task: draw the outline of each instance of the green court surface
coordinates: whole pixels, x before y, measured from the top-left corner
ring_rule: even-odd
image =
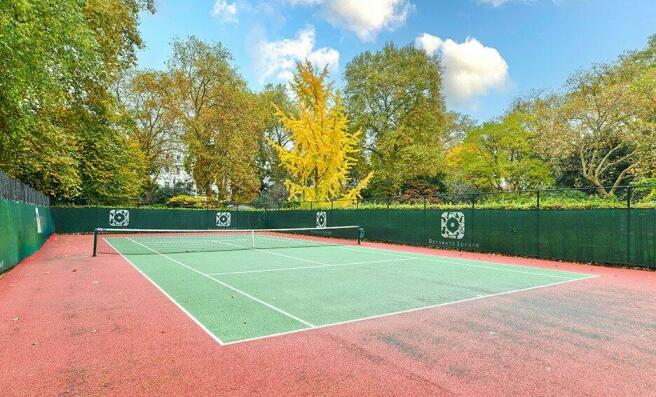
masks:
[[[363,247],[354,245],[335,245],[186,253],[162,253],[156,249],[159,239],[146,237],[117,237],[108,237],[106,241],[221,344],[235,343],[254,339],[425,309],[586,279],[594,276],[578,273]],[[151,254],[129,254],[135,246],[147,249]]]

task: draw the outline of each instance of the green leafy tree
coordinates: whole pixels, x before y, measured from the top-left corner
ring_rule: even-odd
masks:
[[[258,111],[257,97],[248,90],[244,81],[231,64],[232,59],[228,50],[221,44],[209,44],[191,36],[188,40],[173,42],[173,54],[168,63],[171,92],[168,104],[181,128],[183,140],[187,150],[186,164],[200,192],[212,197],[215,188],[220,199],[235,201],[251,200],[256,196],[260,186],[257,167],[257,157],[262,130],[262,120]]]
[[[441,74],[439,60],[411,46],[399,48],[390,43],[378,52],[365,52],[357,56],[347,65],[345,73],[345,99],[351,129],[355,131],[362,130],[364,134],[361,143],[364,153],[361,159],[367,163],[367,169],[373,170],[372,193],[376,195],[397,194],[408,180],[432,178],[443,172],[444,147],[446,135],[446,110],[441,92]]]
[[[653,79],[656,66],[656,39],[652,38],[646,49],[626,54],[613,63],[595,66],[591,70],[577,73],[568,81],[566,93],[562,95],[553,95],[533,101],[530,106],[536,119],[535,128],[539,133],[535,148],[550,160],[559,180],[578,185],[591,185],[601,196],[613,195],[619,186],[627,184],[634,179],[653,173],[656,148],[656,125],[654,121],[655,108]]]
[[[292,143],[290,134],[276,114],[277,109],[288,115],[296,115],[297,112],[287,93],[285,86],[280,84],[276,85],[268,84],[259,95],[261,116],[263,120],[263,132],[258,155],[258,166],[263,193],[268,192],[267,196],[273,199],[285,199],[284,181],[290,176],[282,165],[277,150],[268,142],[270,141],[281,147],[289,148]]]
[[[533,135],[526,127],[530,117],[520,112],[510,112],[499,122],[492,122],[486,123],[469,131],[462,144],[454,146],[450,151],[446,159],[450,169],[450,177],[458,181],[468,181],[477,188],[483,191],[515,191],[541,187],[550,185],[553,179],[548,166],[533,150]]]
[[[132,150],[123,128],[122,110],[108,90],[112,83],[125,66],[134,62],[134,52],[141,44],[137,27],[139,11],[152,8],[152,1],[121,1],[55,2],[42,0],[26,1],[17,0],[0,3],[0,68],[3,72],[0,81],[0,168],[59,200],[86,202],[104,198],[119,199],[134,191],[132,184],[141,167],[125,161]]]
[[[157,181],[163,168],[172,165],[172,159],[174,150],[179,147],[179,135],[172,112],[167,109],[167,104],[170,88],[170,82],[166,73],[153,71],[137,71],[133,73],[126,73],[116,86],[116,96],[126,109],[130,122],[129,135],[130,139],[136,142],[144,156],[147,177],[145,183],[146,202],[151,203],[153,199],[153,195],[157,189]]]

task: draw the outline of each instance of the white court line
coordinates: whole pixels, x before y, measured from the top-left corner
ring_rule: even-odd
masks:
[[[528,271],[505,268],[484,266],[471,263],[451,261],[443,259],[445,257],[420,253],[416,253],[417,256],[409,256],[400,252],[370,247],[365,247],[353,248],[345,246],[338,246],[338,248],[353,251],[358,251],[362,249],[369,250],[380,253],[384,255],[393,256],[399,258],[410,258],[442,264],[462,266],[472,267],[491,270],[510,272],[540,276],[572,280],[581,279],[586,279],[580,277],[576,278],[571,276],[565,276]],[[519,268],[532,269],[528,267],[519,265],[472,260],[481,263],[487,263],[492,265]],[[581,273],[547,269],[538,269],[547,271],[588,276],[597,276],[587,273]]]
[[[167,255],[159,252],[128,237],[129,240],[167,259],[199,274],[219,284],[236,292],[253,300],[278,312],[303,324],[311,328],[315,328],[316,326],[279,308],[249,294],[239,289],[212,277]]]
[[[209,273],[210,276],[221,275],[247,274],[283,271],[324,268],[333,267],[349,266],[362,265],[372,264],[387,263],[393,262],[394,263],[413,260],[416,258],[400,258],[398,259],[393,259],[373,261],[355,262],[339,264],[327,264],[312,266],[289,267],[285,268],[276,268],[256,270],[244,271],[227,272],[213,273]]]
[[[445,260],[443,256],[420,253],[413,253],[418,256],[408,256],[407,253],[398,252],[382,248],[378,248],[362,246],[353,247],[344,245],[335,244],[334,247],[352,251],[361,252],[362,249],[377,252],[382,254],[399,258],[410,258],[427,261],[450,265],[466,266],[484,269],[510,272],[533,275],[564,279],[574,279],[571,275],[570,277],[552,274],[539,273],[526,270],[518,270],[506,268],[484,266],[471,263],[465,263]],[[476,260],[471,260],[473,261],[485,264],[485,263],[498,266],[527,269],[533,269],[525,266]],[[548,271],[580,275],[592,275],[587,273],[581,273],[547,269],[540,269]],[[275,238],[294,240],[294,239],[286,237],[277,237]],[[296,259],[305,260],[301,258],[291,257]],[[282,254],[276,253],[282,256]]]
[[[165,296],[177,307],[190,318],[194,322],[206,333],[221,346],[226,344],[216,335],[207,328],[194,316],[182,306],[163,289],[148,276],[142,271],[132,262],[118,250],[108,241],[105,238],[105,242],[115,251],[129,264],[147,280],[161,292]]]
[[[552,283],[519,289],[484,295],[415,308],[398,311],[338,322],[319,325],[311,325],[307,328],[288,331],[228,342],[223,342],[196,319],[139,269],[119,252],[120,255],[138,271],[142,274],[171,300],[215,340],[222,346],[230,345],[274,337],[309,331],[341,325],[415,312],[488,298],[544,288],[557,285],[599,277],[598,275],[588,275],[588,277],[569,279]],[[130,238],[134,242],[150,250],[151,251],[202,275],[220,284],[244,294],[245,293],[215,279],[164,254],[158,252]],[[404,256],[386,250],[367,247],[359,247],[393,256],[404,260],[423,259],[430,260],[430,255],[423,255],[427,258]],[[321,263],[313,261],[277,253],[275,255],[317,263]],[[273,309],[281,310],[265,302],[259,301],[256,297],[251,297]],[[255,249],[264,253],[273,253],[262,249]],[[539,273],[525,272],[534,275],[543,275]],[[479,266],[488,269],[496,270],[495,269],[482,266]],[[349,249],[349,247],[342,247],[339,248]],[[350,248],[355,252],[357,249]],[[456,264],[461,264],[454,262],[450,262]]]
[[[583,278],[566,280],[542,285],[513,290],[495,293],[468,298],[415,308],[388,313],[349,320],[316,326],[311,329],[305,329],[295,330],[256,337],[236,341],[226,342],[225,345],[231,345],[279,336],[287,335],[302,332],[306,332],[331,327],[375,319],[415,312],[462,303],[500,296],[543,288],[573,282],[600,277],[596,275]]]

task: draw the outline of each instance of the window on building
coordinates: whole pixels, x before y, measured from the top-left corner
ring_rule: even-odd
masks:
[[[170,185],[169,181],[166,181],[164,185],[166,187],[164,188],[169,188],[170,186]]]
[[[165,173],[169,173],[169,168],[167,165],[164,169]]]

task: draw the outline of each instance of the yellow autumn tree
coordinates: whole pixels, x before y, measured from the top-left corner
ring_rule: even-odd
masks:
[[[275,148],[279,155],[281,164],[291,176],[285,182],[291,198],[306,201],[318,201],[339,200],[345,204],[357,199],[372,177],[371,173],[356,184],[349,180],[349,172],[356,162],[362,131],[351,133],[347,130],[348,121],[340,94],[327,79],[327,68],[317,75],[310,61],[303,63],[297,63],[297,71],[291,84],[295,97],[296,116],[288,115],[274,105],[275,111],[282,124],[290,133],[290,143],[284,147],[270,140],[270,144]]]

